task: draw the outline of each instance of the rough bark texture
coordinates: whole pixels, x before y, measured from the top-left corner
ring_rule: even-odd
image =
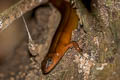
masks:
[[[82,18],[83,23],[83,27],[86,32],[86,38],[85,42],[89,42],[85,45],[88,45],[86,50],[88,54],[90,54],[94,55],[95,64],[92,70],[91,71],[91,75],[89,77],[90,80],[115,80],[113,79],[119,80],[120,76],[120,70],[119,72],[120,66],[120,62],[119,64],[120,58],[120,50],[119,46],[120,34],[120,27],[119,29],[120,23],[120,1],[118,0],[91,0],[91,9],[88,10],[91,10],[86,12],[85,7],[84,9],[80,0],[76,0],[77,4],[76,2],[78,9],[78,13],[81,20]]]
[[[30,1],[26,0],[20,0],[19,2],[12,6],[11,7],[0,14],[0,29],[1,31],[5,29],[14,21],[20,17],[22,17],[20,16],[27,12],[31,10],[39,5],[44,3],[48,1],[46,0],[42,1],[44,0],[28,0]]]

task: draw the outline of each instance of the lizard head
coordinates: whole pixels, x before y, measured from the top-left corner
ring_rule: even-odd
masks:
[[[48,73],[55,67],[58,62],[59,62],[60,58],[58,55],[54,54],[48,54],[42,62],[41,65],[41,67],[43,74],[47,74]]]

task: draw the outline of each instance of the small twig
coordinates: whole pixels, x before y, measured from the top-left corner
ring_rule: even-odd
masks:
[[[28,34],[29,42],[32,42],[33,41],[31,36],[30,33],[30,32],[28,28],[27,24],[23,15],[22,16],[23,22],[24,22],[27,33]]]
[[[25,25],[25,26],[28,36],[29,41],[28,44],[28,48],[30,51],[34,56],[37,55],[37,49],[38,45],[34,43],[34,42],[31,36],[30,32],[28,28],[28,26],[23,15],[22,16],[23,21]],[[22,15],[22,12],[21,13]]]
[[[23,15],[25,13],[31,10],[37,6],[47,2],[49,0],[20,0],[20,1],[6,10],[0,14],[0,31],[2,31],[8,27],[11,23]],[[21,10],[22,12],[23,14],[21,14]]]

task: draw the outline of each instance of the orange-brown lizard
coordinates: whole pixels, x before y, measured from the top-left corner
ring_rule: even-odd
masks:
[[[51,3],[61,12],[62,18],[62,19],[58,28],[55,34],[50,48],[48,53],[45,58],[42,62],[41,64],[42,72],[45,73],[49,73],[56,65],[64,55],[67,50],[72,47],[76,47],[74,48],[80,52],[81,50],[76,42],[71,42],[72,31],[77,27],[78,23],[78,16],[76,14],[76,10],[72,8],[72,7],[69,2],[67,2],[63,0],[50,0]]]

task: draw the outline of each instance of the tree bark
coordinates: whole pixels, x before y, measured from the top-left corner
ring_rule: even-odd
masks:
[[[39,5],[44,3],[48,1],[46,0],[28,0],[30,1],[26,0],[20,0],[19,2],[12,6],[11,7],[0,14],[0,31],[2,31],[8,27],[11,23],[20,17],[25,13],[31,10]]]
[[[89,77],[90,80],[115,80],[113,79],[119,80],[120,76],[120,70],[119,72],[120,66],[120,62],[119,64],[120,58],[120,47],[119,49],[120,43],[120,27],[119,29],[120,23],[120,4],[119,0],[91,0],[91,3],[89,3],[91,6],[90,12],[85,6],[82,2],[81,0],[75,0],[78,10],[79,17],[82,21],[83,23],[83,27],[86,32],[86,37],[85,41],[84,41],[86,45],[88,45],[85,50],[88,53],[93,54],[95,62],[95,64],[93,68],[91,70],[91,74]],[[86,43],[87,42],[89,43]]]

